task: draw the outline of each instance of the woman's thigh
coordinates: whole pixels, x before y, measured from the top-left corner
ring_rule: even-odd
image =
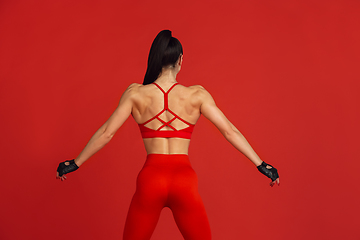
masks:
[[[162,210],[163,206],[156,204],[147,203],[149,204],[143,204],[143,199],[135,193],[130,205],[125,225],[123,237],[124,240],[149,240],[155,228],[159,218],[161,210]]]
[[[154,169],[148,168],[144,168],[139,174],[137,181],[137,188],[130,205],[125,225],[123,240],[146,240],[150,239],[158,221],[161,211],[165,205],[167,197],[167,189],[165,185],[161,184],[163,181],[161,176]]]
[[[198,191],[197,178],[196,174],[192,168],[185,168],[179,175],[178,180],[174,179],[168,199],[168,207],[172,210],[175,221],[185,240],[211,240],[211,234],[209,222],[203,202]]]

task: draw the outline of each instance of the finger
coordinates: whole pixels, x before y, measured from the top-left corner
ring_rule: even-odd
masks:
[[[59,172],[57,172],[57,177],[61,178],[63,176],[65,175],[61,175],[61,177]]]
[[[279,183],[279,178],[277,178],[277,179],[270,183],[271,188],[272,187],[276,184],[279,186],[280,182]]]

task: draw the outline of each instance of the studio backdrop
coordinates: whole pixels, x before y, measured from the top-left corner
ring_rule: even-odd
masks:
[[[281,182],[280,187],[269,187],[270,180],[259,173],[254,165],[227,142],[216,128],[202,116],[194,129],[189,152],[190,159],[199,179],[199,189],[207,211],[214,240],[240,240],[360,239],[358,228],[359,203],[359,130],[360,2],[353,0],[312,1],[308,0],[252,1],[161,1],[93,1],[1,0],[0,5],[0,157],[1,163],[0,240],[37,239],[89,239],[121,239],[127,212],[135,187],[136,178],[145,160],[146,155],[139,130],[131,116],[120,129],[110,143],[62,182],[55,179],[56,169],[59,162],[76,157],[96,130],[105,122],[115,109],[124,90],[133,82],[142,83],[146,68],[147,58],[152,41],[160,30],[169,29],[182,43],[184,50],[184,63],[176,80],[186,86],[201,84],[212,94],[218,106],[235,126],[243,133],[260,157],[278,168]],[[157,240],[182,240],[169,209],[164,209],[152,239]]]

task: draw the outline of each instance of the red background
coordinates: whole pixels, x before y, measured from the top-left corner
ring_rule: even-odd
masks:
[[[145,153],[139,131],[133,119],[129,119],[106,147],[94,156],[65,182],[55,181],[55,170],[60,161],[76,157],[91,136],[106,120],[116,107],[122,93],[131,82],[141,83],[146,69],[147,56],[152,40],[161,29],[171,29],[184,46],[184,64],[177,81],[185,85],[201,84],[212,93],[218,105],[248,139],[262,159],[275,165],[280,171],[281,187],[269,188],[268,182],[246,158],[237,152],[203,116],[195,128],[190,149],[190,158],[199,177],[199,189],[207,209],[214,240],[263,239],[360,239],[358,227],[359,199],[359,129],[360,2],[355,0],[321,1],[286,0],[276,1],[138,1],[51,1],[44,0],[22,1],[1,0],[0,5],[0,71],[1,161],[0,240],[21,239],[121,239],[128,206],[135,189],[135,179],[145,159]],[[182,239],[169,210],[164,209],[152,240]]]

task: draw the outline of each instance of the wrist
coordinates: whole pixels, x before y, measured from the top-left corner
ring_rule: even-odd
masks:
[[[82,164],[79,160],[77,157],[75,160],[74,158],[74,162],[79,168]]]
[[[261,160],[258,161],[254,163],[256,167],[258,167],[262,165],[263,161]]]

